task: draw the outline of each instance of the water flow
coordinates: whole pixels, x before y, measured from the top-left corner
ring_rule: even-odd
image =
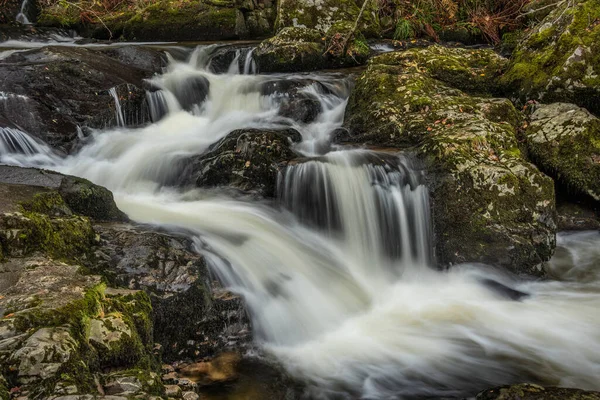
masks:
[[[38,141],[19,129],[6,127],[0,127],[0,163],[4,163],[25,166],[31,165],[36,166],[41,165],[54,164],[58,159],[53,153],[51,149],[46,145]]]
[[[31,23],[26,15],[26,11],[28,6],[29,0],[23,0],[20,10],[16,17],[16,21],[22,24],[31,24]]]
[[[520,381],[600,389],[600,281],[593,273],[583,280],[564,271],[593,269],[594,261],[578,262],[587,245],[565,239],[561,242],[576,268],[555,260],[552,272],[559,281],[526,281],[482,265],[463,265],[444,272],[432,268],[428,193],[418,169],[406,158],[363,151],[339,151],[306,160],[283,171],[279,180],[280,207],[229,197],[218,191],[198,190],[182,192],[164,187],[180,173],[180,161],[203,152],[234,129],[297,127],[305,140],[295,149],[307,155],[323,153],[331,131],[340,126],[349,86],[330,76],[266,76],[211,72],[208,48],[200,48],[185,61],[172,60],[165,74],[152,80],[157,90],[149,95],[154,123],[139,129],[123,128],[94,133],[93,140],[77,154],[48,166],[63,172],[83,176],[114,191],[119,206],[135,221],[188,228],[194,234],[198,250],[204,253],[218,275],[233,290],[243,295],[252,318],[256,338],[265,350],[279,358],[290,372],[310,383],[310,398],[415,399],[469,396],[486,387]],[[316,119],[302,122],[280,114],[281,105],[301,92],[316,96],[322,108]],[[510,290],[521,292],[516,302]]]
[[[118,128],[119,127],[125,127],[125,121],[123,116],[121,104],[115,87],[114,87],[109,90],[109,94],[113,97],[115,104],[115,116]]]

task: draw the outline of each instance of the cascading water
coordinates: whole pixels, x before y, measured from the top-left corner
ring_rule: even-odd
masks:
[[[36,166],[50,164],[54,164],[58,159],[47,145],[41,143],[34,139],[26,133],[16,128],[0,127],[0,163],[11,164],[25,166]]]
[[[428,194],[420,173],[407,158],[361,150],[327,152],[330,133],[341,124],[349,86],[337,76],[266,76],[233,74],[217,75],[209,68],[211,48],[198,48],[186,62],[172,60],[165,73],[151,80],[156,91],[148,94],[153,123],[139,129],[121,128],[94,133],[94,140],[74,156],[48,162],[47,167],[82,176],[113,189],[118,204],[133,220],[186,228],[195,233],[198,250],[205,254],[222,280],[245,298],[258,342],[281,361],[291,373],[309,382],[309,398],[440,398],[467,396],[492,385],[528,381],[600,390],[600,281],[596,275],[585,280],[535,281],[522,280],[485,266],[463,265],[444,272],[432,268]],[[183,193],[163,185],[178,173],[178,161],[201,152],[236,128],[284,128],[295,127],[304,139],[295,150],[314,157],[287,168],[279,179],[280,207],[233,198],[214,190],[194,190]],[[319,116],[298,122],[281,113],[282,108],[299,93],[319,102]],[[564,258],[551,265],[552,273],[561,279],[579,276]],[[574,261],[577,247],[565,237],[558,241]],[[507,296],[510,287],[523,295]]]
[[[22,24],[31,24],[31,23],[26,14],[27,9],[29,4],[29,0],[23,0],[20,10],[16,17],[16,21]]]
[[[109,90],[109,94],[113,97],[115,104],[115,117],[117,124],[118,127],[125,127],[125,120],[123,114],[120,100],[117,93],[116,88],[115,89],[114,87]]]

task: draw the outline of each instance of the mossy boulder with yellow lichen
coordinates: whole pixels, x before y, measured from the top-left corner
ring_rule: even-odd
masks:
[[[562,103],[556,103],[548,105],[538,105],[531,116],[530,123],[525,133],[525,137],[529,153],[537,165],[572,191],[589,196],[596,201],[600,200],[600,120],[584,109],[572,104]]]
[[[558,102],[574,103],[585,108],[594,113],[600,113],[600,29],[600,3],[596,0],[576,0],[567,2],[561,2],[533,29],[521,41],[514,52],[508,69],[501,82],[511,96],[522,101],[533,99],[547,103]]]
[[[470,50],[455,50],[437,46],[426,49],[415,49],[404,53],[383,55],[372,59],[367,69],[358,80],[349,101],[345,121],[350,133],[344,141],[405,149],[415,152],[429,167],[438,260],[445,265],[466,262],[482,262],[499,265],[518,273],[543,274],[536,266],[551,256],[555,243],[555,211],[553,182],[522,158],[515,133],[521,117],[509,100],[489,97],[483,91],[502,69],[503,60],[487,51],[477,54]],[[456,57],[457,52],[469,52],[470,57]],[[481,93],[478,98],[466,92]],[[469,66],[469,60],[474,60],[473,68]]]

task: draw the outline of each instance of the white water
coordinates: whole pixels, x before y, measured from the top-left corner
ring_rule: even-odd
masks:
[[[125,127],[125,122],[119,97],[115,87],[114,89],[114,87],[109,90],[109,94],[113,97],[115,104],[115,117],[117,124],[118,127]]]
[[[432,268],[428,194],[417,170],[406,159],[360,151],[336,151],[290,168],[280,177],[281,207],[231,198],[217,191],[197,190],[184,193],[162,186],[178,174],[177,161],[202,152],[232,130],[244,127],[296,127],[305,139],[296,149],[310,155],[322,153],[332,129],[341,124],[347,92],[321,93],[313,84],[302,89],[318,97],[324,110],[312,123],[299,123],[277,115],[284,94],[261,94],[262,87],[301,78],[209,73],[201,48],[192,55],[189,63],[173,61],[164,75],[153,79],[161,94],[156,96],[157,122],[139,129],[118,128],[94,134],[94,140],[79,153],[50,165],[59,171],[83,176],[114,191],[119,206],[135,221],[183,227],[197,233],[198,248],[209,258],[220,278],[246,298],[257,339],[264,349],[278,357],[291,372],[311,383],[311,399],[337,395],[346,398],[387,399],[425,397],[434,398],[468,396],[493,385],[524,381],[600,390],[600,282],[596,270],[597,260],[590,251],[600,238],[560,236],[559,242],[572,261],[563,256],[550,264],[552,274],[563,281],[525,281],[485,266],[464,265],[443,273]],[[321,83],[329,89],[348,87],[324,75]],[[507,296],[508,288],[528,294],[516,301]]]
[[[16,17],[16,21],[23,24],[31,24],[31,23],[26,15],[26,12],[28,5],[29,0],[23,0],[20,10]]]
[[[34,139],[26,133],[16,128],[0,127],[0,163],[10,164],[24,166],[35,166],[52,165],[59,161],[50,148],[46,145]],[[2,100],[0,91],[0,101]]]

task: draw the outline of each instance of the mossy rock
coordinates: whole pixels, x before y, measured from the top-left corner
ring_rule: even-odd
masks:
[[[227,186],[265,197],[274,197],[278,173],[291,161],[298,156],[291,148],[292,142],[299,142],[301,138],[300,134],[292,129],[279,131],[273,130],[243,129],[231,132],[228,136],[215,145],[207,154],[191,159],[188,166],[183,174],[186,178],[182,184],[187,184],[194,181],[197,186],[206,187]]]
[[[261,72],[290,72],[309,71],[324,68],[325,62],[323,55],[325,49],[323,37],[319,31],[312,29],[291,27],[282,29],[277,35],[262,42],[256,49],[253,54],[259,66]]]
[[[600,400],[600,392],[588,391],[579,389],[556,387],[544,387],[533,384],[524,383],[510,386],[504,386],[486,390],[478,394],[476,400]]]
[[[488,49],[474,49],[452,48],[436,45],[432,45],[425,48],[414,48],[406,51],[385,53],[370,60],[371,65],[389,65],[400,66],[409,71],[422,73],[445,83],[450,86],[470,93],[483,94],[495,94],[499,92],[497,81],[507,66],[508,60],[502,57],[492,50]]]
[[[596,201],[600,201],[600,120],[584,109],[572,104],[560,103],[537,106],[531,117],[531,121],[525,133],[526,142],[529,153],[538,166],[574,192],[592,197]]]
[[[362,3],[351,0],[325,0],[318,2],[310,0],[280,0],[278,4],[278,14],[276,24],[276,31],[288,27],[304,27],[326,32],[335,24],[342,21],[350,21],[354,22],[357,19]],[[375,16],[377,12],[375,2],[370,2],[362,16],[357,29],[362,32],[368,37],[378,37],[380,33],[379,21]]]
[[[600,103],[598,99],[600,95],[600,5],[597,0],[578,0],[571,2],[562,2],[533,29],[526,36],[519,44],[513,54],[509,68],[501,81],[506,91],[516,100],[524,101],[534,99],[547,103],[562,102],[574,103],[596,114],[600,113]]]
[[[345,123],[350,132],[345,141],[412,150],[428,165],[433,209],[438,261],[445,265],[467,262],[481,262],[503,266],[515,272],[539,275],[544,274],[537,266],[550,257],[555,245],[555,208],[553,182],[522,158],[516,137],[516,129],[522,118],[508,99],[470,96],[463,89],[477,92],[486,87],[485,79],[492,79],[503,64],[501,58],[488,51],[461,60],[457,57],[444,62],[438,53],[446,50],[436,46],[432,48],[378,56],[370,61],[367,69],[357,81],[346,111]],[[455,54],[472,51],[451,49],[448,53]],[[470,59],[474,62],[472,69],[465,65]]]
[[[85,179],[73,177],[68,177],[62,181],[61,186],[57,189],[59,193],[67,206],[75,213],[89,217],[97,221],[126,221],[127,217],[116,205],[112,192],[102,186],[96,185]]]
[[[2,366],[0,373],[10,373],[12,383],[41,398],[47,398],[72,386],[78,394],[96,393],[95,375],[106,369],[120,369],[141,368],[151,372],[158,367],[158,361],[152,351],[153,343],[150,300],[144,292],[107,289],[99,276],[83,275],[80,267],[61,263],[40,257],[22,259],[11,259],[1,267],[11,272],[9,286],[1,289],[0,310],[3,325],[9,324],[5,334],[9,337],[9,356],[0,360]],[[109,349],[99,348],[93,328],[96,320],[111,320],[112,324],[105,323],[107,337],[111,338],[120,333],[119,340],[109,340]]]

